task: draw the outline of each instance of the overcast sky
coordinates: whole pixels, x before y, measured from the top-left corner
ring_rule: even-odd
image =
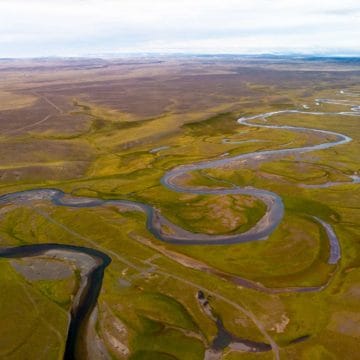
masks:
[[[48,56],[52,55],[67,56],[112,53],[155,52],[224,53],[304,53],[321,54],[360,55],[360,0],[154,0],[0,0],[0,57]]]

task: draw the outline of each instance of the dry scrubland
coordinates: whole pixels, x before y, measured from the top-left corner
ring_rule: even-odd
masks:
[[[108,206],[84,209],[57,207],[41,201],[21,206],[11,205],[0,207],[0,246],[9,246],[51,242],[94,247],[108,254],[113,261],[106,271],[93,328],[89,333],[92,348],[87,357],[98,359],[101,349],[114,359],[129,358],[133,360],[202,359],[217,333],[215,322],[203,311],[196,298],[199,289],[209,298],[210,305],[230,333],[237,337],[277,345],[281,359],[356,359],[360,351],[360,186],[349,182],[348,176],[360,171],[360,118],[343,116],[323,117],[288,113],[271,118],[268,122],[336,131],[353,137],[351,143],[334,148],[300,155],[288,155],[264,161],[231,164],[226,167],[193,172],[180,180],[185,184],[203,186],[249,185],[276,192],[283,198],[286,214],[280,225],[267,240],[234,245],[169,245],[158,240],[146,230],[145,215]],[[160,180],[164,173],[178,165],[256,151],[316,144],[326,140],[320,136],[277,129],[250,128],[236,124],[238,117],[285,109],[303,109],[304,104],[317,111],[346,111],[348,107],[314,103],[316,98],[346,98],[360,105],[360,97],[341,95],[340,89],[359,91],[360,67],[358,63],[335,61],[273,61],[207,57],[116,60],[66,60],[0,61],[0,194],[42,187],[57,188],[76,195],[109,199],[129,199],[153,205],[172,222],[189,231],[212,234],[240,233],[252,227],[266,211],[264,204],[252,197],[237,195],[201,195],[173,192],[161,185]],[[70,260],[40,259],[0,260],[0,359],[61,359],[65,344],[69,309],[79,284],[79,271]],[[308,215],[320,217],[332,225],[340,241],[342,257],[338,265],[328,265],[329,244],[324,229]],[[221,359],[273,359],[277,350],[258,353],[242,352],[227,346],[222,351]],[[285,289],[275,293],[250,289],[236,283],[233,278],[245,278],[270,288]],[[322,291],[294,292],[284,290],[303,286],[319,287],[328,283]],[[345,184],[327,188],[306,188],[298,185],[322,184],[330,181]]]

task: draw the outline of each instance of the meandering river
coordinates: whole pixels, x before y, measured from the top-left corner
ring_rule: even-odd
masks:
[[[218,244],[226,245],[264,239],[270,235],[282,220],[284,213],[284,207],[280,196],[273,192],[248,186],[244,187],[235,186],[228,188],[214,188],[194,187],[180,184],[178,179],[192,171],[208,169],[225,166],[232,162],[244,160],[264,160],[278,156],[322,150],[348,143],[352,140],[349,136],[331,131],[283,125],[271,125],[263,122],[274,116],[284,114],[296,114],[326,116],[360,116],[360,107],[352,102],[340,100],[316,99],[317,103],[349,105],[352,111],[342,112],[323,112],[292,110],[282,110],[238,119],[238,123],[243,126],[276,129],[284,129],[299,132],[305,132],[322,136],[331,137],[335,140],[314,145],[292,148],[260,151],[180,166],[171,170],[164,175],[160,182],[167,188],[178,192],[210,195],[239,194],[253,196],[266,204],[266,211],[263,217],[250,229],[240,234],[224,235],[215,235],[192,233],[172,223],[167,219],[156,209],[150,205],[138,202],[125,200],[107,200],[69,195],[58,189],[34,189],[6,194],[0,196],[0,206],[12,203],[20,205],[30,204],[36,201],[48,201],[57,206],[75,207],[79,208],[111,205],[142,212],[147,215],[146,225],[148,230],[161,241],[176,244],[201,244],[205,245]],[[64,251],[87,254],[94,259],[97,265],[86,274],[85,285],[80,288],[77,301],[71,309],[71,316],[64,359],[75,359],[76,346],[87,321],[96,304],[101,288],[104,270],[110,263],[110,257],[103,253],[94,249],[60,244],[40,244],[0,249],[0,257],[7,258],[19,258],[43,255],[50,251]],[[329,264],[335,264],[339,261],[341,256],[339,243],[335,233],[330,224],[319,218],[314,219],[324,228],[328,236],[330,248]],[[170,232],[163,232],[164,225],[172,230]],[[225,142],[231,142],[227,138]]]

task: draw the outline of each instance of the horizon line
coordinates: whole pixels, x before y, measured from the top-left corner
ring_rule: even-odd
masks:
[[[203,52],[140,52],[112,52],[98,53],[63,55],[58,54],[50,55],[22,56],[8,56],[0,57],[0,61],[21,59],[25,60],[48,59],[83,59],[98,58],[102,59],[111,58],[134,57],[155,57],[188,56],[211,57],[222,56],[257,57],[271,57],[306,58],[310,57],[319,58],[360,58],[360,53],[310,53],[284,52],[270,53],[272,52],[246,53],[220,52],[219,53]]]

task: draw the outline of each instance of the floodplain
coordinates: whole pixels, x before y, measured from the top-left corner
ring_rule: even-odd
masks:
[[[251,59],[233,56],[179,56],[130,59],[88,59],[0,60],[0,287],[0,359],[62,359],[67,351],[77,359],[185,360],[290,359],[355,359],[360,350],[360,183],[360,62],[341,59]],[[30,254],[24,255],[28,246],[33,246]],[[322,144],[333,144],[325,148],[316,148]],[[252,240],[243,240],[249,232]]]

